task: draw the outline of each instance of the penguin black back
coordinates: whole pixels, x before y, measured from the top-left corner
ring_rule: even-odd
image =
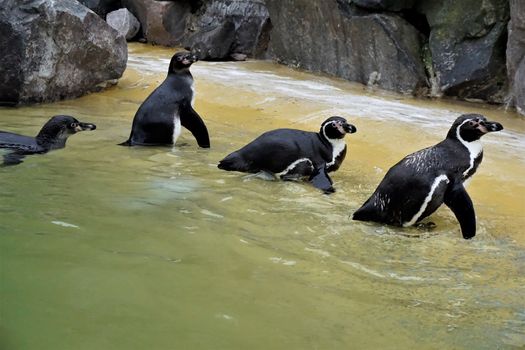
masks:
[[[4,155],[4,165],[13,165],[21,163],[26,155],[37,154],[42,154],[52,150],[64,148],[68,137],[78,132],[88,130],[96,130],[96,125],[89,123],[83,123],[71,116],[65,115],[58,115],[53,117],[47,122],[44,125],[35,138],[8,132],[0,131],[0,148],[8,149],[12,151]]]
[[[182,125],[188,129],[196,139],[199,146],[205,148],[210,148],[208,131],[202,119],[193,108],[194,93],[193,88],[193,78],[190,72],[190,66],[197,61],[197,55],[185,51],[176,53],[171,59],[166,79],[151,93],[141,105],[134,116],[130,138],[119,145],[130,146],[141,145],[145,146],[164,145],[174,145],[180,134]]]
[[[405,157],[389,170],[373,194],[353,215],[353,220],[372,221],[399,226],[411,226],[430,215],[444,203],[453,211],[460,224],[464,239],[472,238],[476,232],[476,226],[474,210],[471,199],[465,189],[463,183],[475,173],[482,159],[483,154],[480,138],[487,133],[502,130],[501,124],[487,120],[484,116],[477,114],[466,114],[457,118],[449,130],[445,139],[436,145],[416,152]]]
[[[253,173],[269,173],[284,180],[289,180],[301,178],[307,178],[316,187],[327,193],[333,192],[332,181],[327,173],[338,169],[346,155],[346,145],[343,139],[346,134],[355,132],[356,128],[341,117],[335,116],[329,118],[323,122],[319,133],[305,131],[293,129],[278,129],[266,132],[245,146],[229,155],[219,162],[218,167],[223,170]]]

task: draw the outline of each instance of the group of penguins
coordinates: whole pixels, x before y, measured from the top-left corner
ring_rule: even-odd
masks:
[[[483,155],[480,139],[484,134],[502,130],[502,125],[477,114],[463,114],[455,120],[444,140],[435,145],[418,151],[407,156],[390,168],[371,197],[353,214],[353,220],[370,221],[404,227],[416,224],[437,210],[443,203],[451,209],[459,222],[463,237],[468,240],[476,235],[476,221],[474,207],[464,185],[477,170]],[[347,148],[344,139],[345,135],[356,132],[356,127],[350,124],[343,117],[333,116],[323,121],[319,133],[292,129],[278,129],[266,132],[245,146],[227,156],[219,162],[218,168],[229,171],[270,174],[274,178],[285,180],[307,180],[317,188],[328,194],[335,191],[328,173],[336,171],[344,160]],[[192,133],[200,147],[209,148],[210,142],[207,127],[193,107],[193,78],[188,68],[198,59],[195,54],[185,51],[176,53],[171,59],[166,79],[146,99],[135,114],[129,139],[121,144],[127,146],[145,146],[174,145],[183,126]],[[0,131],[0,147],[11,150],[4,155],[4,165],[20,164],[26,155],[43,153],[64,147],[69,136],[80,131],[97,129],[94,124],[81,122],[70,116],[60,115],[51,118],[43,127],[36,137],[31,137]]]

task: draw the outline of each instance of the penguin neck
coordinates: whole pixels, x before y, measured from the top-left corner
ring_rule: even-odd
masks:
[[[332,151],[332,157],[331,161],[326,164],[328,171],[338,170],[337,169],[344,159],[344,155],[346,154],[346,143],[344,138],[337,139],[333,139],[327,138],[324,132],[319,135],[324,143],[328,143],[331,147]]]
[[[35,138],[38,145],[43,148],[47,150],[53,149],[57,149],[65,147],[68,135],[61,130],[55,131],[57,130],[48,130],[42,129]]]
[[[454,129],[451,129],[447,137],[458,141],[467,149],[469,156],[469,165],[467,169],[463,173],[464,178],[471,176],[475,171],[479,163],[478,161],[476,165],[476,161],[481,155],[482,157],[483,149],[482,144],[479,138],[471,141],[468,141],[463,138],[460,131],[463,124],[469,121],[466,120]]]
[[[171,78],[175,79],[180,78],[186,78],[193,79],[192,75],[189,69],[189,66],[188,68],[178,69],[174,71],[168,71],[167,78]]]

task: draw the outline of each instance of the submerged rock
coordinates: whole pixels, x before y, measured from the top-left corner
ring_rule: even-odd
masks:
[[[0,13],[0,49],[4,54],[0,56],[0,104],[13,105],[46,102],[75,97],[97,90],[121,77],[127,63],[127,45],[125,39],[121,36],[96,14],[74,0],[25,0],[21,6],[19,0],[4,0]]]
[[[106,16],[106,22],[128,40],[129,40],[136,36],[140,28],[140,24],[136,17],[127,9],[123,8],[116,11],[111,12]]]
[[[426,15],[430,28],[429,46],[438,89],[444,95],[455,96],[465,99],[479,99],[494,102],[502,102],[504,89],[506,81],[505,64],[505,50],[506,28],[509,14],[508,0],[465,0],[461,1],[451,0],[436,1],[424,0],[420,6],[420,11]]]
[[[425,94],[428,86],[423,63],[420,57],[422,37],[418,31],[401,17],[391,14],[365,14],[354,12],[350,6],[343,6],[335,0],[318,1],[300,0],[281,1],[277,0],[266,0],[273,27],[271,34],[270,49],[274,58],[283,63],[319,72],[323,72],[350,80],[390,90],[415,94]]]
[[[510,0],[511,18],[509,25],[509,31],[507,47],[507,67],[510,91],[508,103],[516,107],[519,113],[525,115],[525,3],[521,0]]]

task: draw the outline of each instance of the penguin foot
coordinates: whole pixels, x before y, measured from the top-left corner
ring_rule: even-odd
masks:
[[[424,223],[418,223],[414,226],[418,229],[426,231],[432,230],[436,228],[438,226],[433,222],[426,222]]]

